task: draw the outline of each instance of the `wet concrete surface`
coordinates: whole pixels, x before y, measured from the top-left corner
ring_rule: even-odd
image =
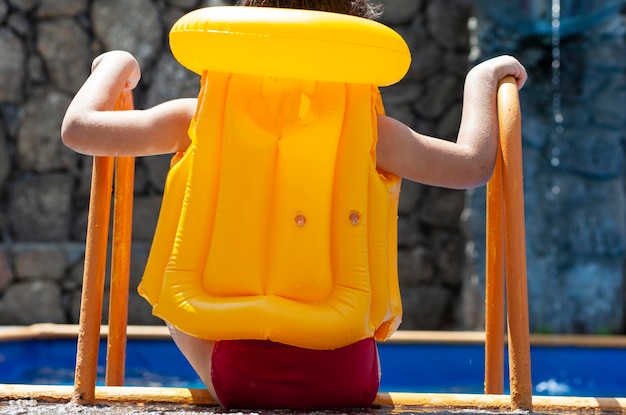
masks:
[[[145,404],[79,405],[71,403],[44,403],[29,399],[0,402],[0,415],[46,415],[50,414],[71,415],[197,415],[288,415],[296,414],[301,415],[396,415],[407,414],[430,415],[450,415],[455,414],[470,415],[474,414],[487,415],[495,414],[494,412],[469,410],[451,411],[441,411],[417,410],[413,407],[409,410],[381,408],[374,408],[367,410],[329,410],[307,411],[274,410],[252,411],[226,410],[217,407],[188,406],[161,404]]]

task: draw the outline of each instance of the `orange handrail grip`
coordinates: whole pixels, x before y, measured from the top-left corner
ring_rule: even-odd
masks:
[[[76,367],[74,384],[73,401],[79,403],[89,403],[94,402],[97,371],[98,355],[104,286],[110,213],[111,194],[113,167],[113,157],[99,156],[93,158],[93,164],[86,241],[83,279],[76,360]]]
[[[499,145],[496,157],[496,163],[492,176],[487,184],[486,234],[485,321],[485,379],[484,390],[485,394],[504,394],[504,336],[505,320],[504,297],[505,293],[504,276],[505,261],[504,254],[504,204],[502,182],[502,157],[501,148]]]
[[[530,369],[530,351],[528,309],[528,294],[526,270],[526,250],[524,208],[521,127],[521,117],[517,85],[513,77],[507,77],[500,85],[498,91],[498,118],[502,151],[504,208],[506,217],[505,225],[506,243],[506,289],[508,317],[510,384],[512,405],[513,409],[532,410],[532,383]]]
[[[134,183],[134,157],[118,157],[115,161],[115,176],[114,199],[113,228],[109,309],[109,334],[107,344],[107,351],[105,381],[106,386],[120,386],[124,385],[126,345],[126,333],[128,317],[129,280],[130,268],[130,256],[132,232],[132,218]],[[128,91],[121,94],[115,110],[130,110],[134,109],[132,93]]]

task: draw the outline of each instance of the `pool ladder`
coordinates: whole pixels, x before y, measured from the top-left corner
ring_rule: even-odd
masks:
[[[124,382],[124,372],[126,348],[126,338],[132,229],[132,218],[134,183],[134,157],[95,156],[93,162],[86,242],[82,293],[81,300],[73,401],[80,403],[92,403],[95,399],[95,395],[103,297],[108,247],[109,228],[111,217],[112,186],[114,185],[113,216],[113,228],[111,258],[110,300],[109,309],[105,382],[106,386],[122,386]],[[132,92],[126,90],[118,99],[114,110],[130,110],[134,108]]]
[[[507,324],[508,338],[511,410],[532,410],[532,391],[528,315],[521,136],[521,119],[517,86],[514,78],[508,77],[499,85],[497,103],[500,137],[495,170],[487,186],[486,291],[485,296],[485,394],[504,394],[504,331]],[[93,403],[95,399],[97,369],[109,228],[111,217],[111,190],[114,185],[110,302],[105,385],[110,386],[123,386],[124,379],[132,217],[134,171],[134,157],[94,156],[90,199],[74,388],[72,400],[77,403]],[[130,92],[124,92],[116,104],[116,110],[133,110],[133,99]]]

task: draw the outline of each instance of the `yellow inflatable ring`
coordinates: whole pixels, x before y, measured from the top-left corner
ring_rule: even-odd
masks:
[[[316,11],[262,7],[239,7],[225,6],[203,8],[191,12],[181,18],[170,31],[170,43],[173,54],[182,65],[199,74],[205,70],[219,72],[251,74],[273,77],[386,86],[398,82],[406,73],[411,62],[410,52],[405,42],[399,34],[383,24],[363,18],[348,15]]]

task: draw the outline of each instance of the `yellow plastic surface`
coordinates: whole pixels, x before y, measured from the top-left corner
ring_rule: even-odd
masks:
[[[265,339],[311,349],[334,349],[371,336],[383,341],[397,329],[402,313],[397,277],[396,240],[400,178],[376,170],[377,115],[384,111],[378,90],[373,84],[296,80],[297,72],[283,78],[204,70],[197,112],[189,131],[192,143],[185,155],[170,169],[155,238],[139,292],[153,305],[153,313],[183,331],[207,340]]]
[[[225,6],[203,8],[191,12],[179,19],[170,32],[170,43],[173,54],[182,65],[200,74],[205,70],[218,72],[241,73],[284,78],[292,78],[322,81],[371,84],[383,87],[398,82],[407,72],[411,59],[409,48],[400,35],[385,25],[371,20],[348,15],[317,11],[261,7],[237,7]]]

